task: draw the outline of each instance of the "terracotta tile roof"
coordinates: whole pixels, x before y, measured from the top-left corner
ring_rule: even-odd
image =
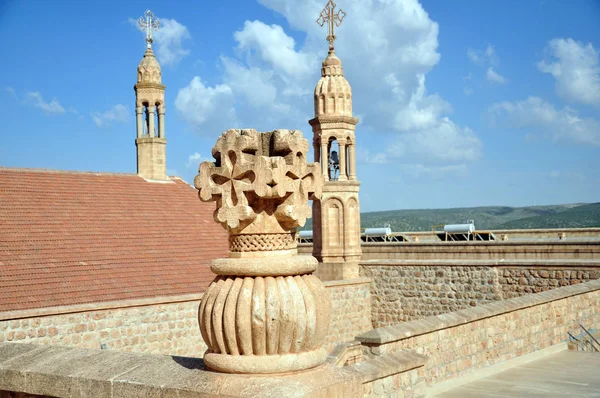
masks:
[[[0,168],[0,311],[7,311],[116,300],[197,293],[204,291],[214,276],[209,269],[211,259],[227,256],[227,232],[213,220],[214,203],[200,203],[196,190],[177,177],[166,183],[149,182],[134,174],[119,174]]]

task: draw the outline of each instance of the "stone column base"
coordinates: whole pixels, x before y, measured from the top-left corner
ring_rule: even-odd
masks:
[[[228,373],[247,373],[258,374],[281,373],[283,369],[287,372],[293,372],[313,368],[323,363],[327,357],[327,353],[323,347],[312,351],[294,354],[270,355],[242,355],[236,356],[212,353],[210,349],[206,351],[203,359],[206,366],[213,370]]]

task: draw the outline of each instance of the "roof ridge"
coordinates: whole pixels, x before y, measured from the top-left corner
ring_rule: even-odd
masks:
[[[45,172],[50,173],[78,174],[106,175],[121,176],[136,176],[142,178],[136,173],[111,172],[76,170],[51,169],[47,168],[34,168],[16,167],[0,166],[0,171],[30,172],[37,172],[41,173]]]

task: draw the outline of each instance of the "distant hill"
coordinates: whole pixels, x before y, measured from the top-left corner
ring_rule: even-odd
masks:
[[[600,203],[594,203],[571,208],[556,214],[545,216],[534,216],[511,221],[501,224],[497,229],[523,229],[546,228],[573,228],[600,227]]]
[[[495,229],[516,229],[557,228],[600,227],[600,202],[591,204],[575,204],[540,206],[518,207],[493,206],[485,207],[442,209],[399,210],[361,213],[361,228],[380,227],[390,223],[392,231],[398,232],[407,231],[430,231],[434,225],[463,223],[468,220],[474,220],[476,229],[480,230]],[[304,229],[312,229],[310,219]]]

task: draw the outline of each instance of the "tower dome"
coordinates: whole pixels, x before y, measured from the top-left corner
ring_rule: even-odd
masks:
[[[343,69],[341,61],[336,55],[334,50],[330,49],[328,54],[322,64],[321,77],[316,85],[314,94],[315,116],[331,115],[332,116],[352,116],[352,94],[350,85],[343,75]]]
[[[160,66],[152,51],[151,47],[148,47],[141,61],[138,66],[137,70],[138,72],[137,83],[151,83],[160,84],[162,83],[161,70]]]

